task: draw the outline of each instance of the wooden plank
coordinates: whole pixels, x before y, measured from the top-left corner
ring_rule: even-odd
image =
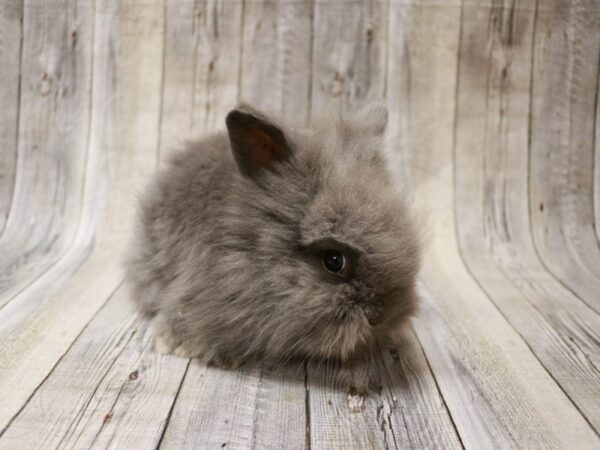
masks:
[[[0,235],[3,231],[12,201],[16,169],[17,142],[19,111],[20,78],[21,64],[21,54],[23,7],[23,0],[11,0],[0,3],[0,103],[3,108],[0,118],[0,164]]]
[[[384,388],[389,389],[391,409],[385,413],[382,409],[381,414],[388,414],[387,423],[396,435],[399,431],[406,434],[406,439],[410,448],[419,449],[439,448],[444,449],[461,449],[462,445],[444,401],[442,397],[417,337],[411,327],[406,333],[396,350],[383,352],[379,370],[383,371],[385,381]],[[399,448],[405,448],[400,443],[396,442]]]
[[[456,191],[457,230],[464,258],[469,269],[503,314],[525,340],[544,366],[596,429],[600,430],[600,373],[597,368],[600,357],[599,339],[600,317],[553,278],[539,262],[532,240],[529,216],[528,181],[529,112],[535,1],[528,8],[499,10],[491,7],[464,10],[461,49],[461,64],[459,70],[456,147],[455,151]]]
[[[165,6],[165,26],[163,76],[159,153],[159,161],[163,162],[172,149],[182,144],[192,130],[192,119],[193,95],[189,95],[193,91],[194,80],[194,67],[196,55],[196,42],[197,38],[194,34],[196,17],[201,13],[194,11],[194,2],[190,1],[182,2],[167,2]]]
[[[239,95],[238,90],[241,59],[240,55],[242,18],[243,8],[241,2],[211,1],[196,1],[185,2],[166,2],[166,27],[161,136],[161,160],[186,140],[219,129],[224,129],[224,118],[227,111],[235,106]]]
[[[55,266],[32,288],[25,291],[25,297],[21,296],[10,303],[0,312],[0,338],[3,343],[0,349],[0,390],[3,394],[3,401],[0,407],[0,432],[4,429],[11,419],[20,409],[77,337],[79,333],[121,280],[120,274],[111,254],[93,258],[74,274],[62,264]],[[69,255],[66,259],[66,264],[72,266],[82,262],[88,255],[79,253],[79,255]],[[52,282],[61,283],[64,287],[51,289]],[[46,299],[46,303],[36,301],[33,307],[27,301],[41,299]]]
[[[404,68],[410,72],[403,77],[388,76],[388,92],[402,91],[402,83],[411,80],[409,98],[402,103],[411,109],[398,111],[400,118],[392,116],[392,127],[399,123],[408,124],[402,131],[413,134],[405,140],[412,144],[408,150],[419,154],[396,159],[406,161],[412,178],[421,180],[415,189],[418,201],[425,204],[430,213],[431,241],[423,269],[424,290],[422,312],[414,322],[415,329],[464,445],[471,448],[486,448],[595,446],[599,443],[596,434],[533,355],[527,345],[504,319],[465,269],[457,245],[455,224],[452,148],[454,125],[456,75],[458,58],[461,12],[458,8],[421,5],[413,7],[410,33],[419,33],[422,29],[435,30],[424,38],[407,39],[408,50],[400,46],[390,47],[390,61],[400,61],[408,55],[410,63]],[[390,37],[403,33],[390,27]],[[397,20],[391,20],[392,27],[404,20],[403,15]],[[392,3],[392,18],[396,13],[396,5]],[[392,136],[397,136],[401,130],[392,130]],[[554,411],[562,410],[559,418]]]
[[[442,443],[448,448],[461,448],[460,443],[444,406],[433,407],[439,400],[439,394],[424,357],[414,352],[415,340],[407,340],[408,350],[402,363],[385,353],[386,363],[360,369],[344,376],[343,371],[327,370],[317,365],[310,365],[308,374],[311,444],[312,448],[403,448],[409,446],[426,448],[430,444]],[[354,101],[375,100],[385,94],[385,65],[387,30],[386,4],[382,2],[317,2],[315,13],[314,67],[313,84],[313,111]],[[417,367],[422,370],[423,384],[411,382],[410,370]],[[408,15],[408,8],[399,5],[393,5],[397,14]],[[360,411],[349,411],[349,405],[361,404]],[[398,35],[389,44],[397,47]]]
[[[158,165],[159,131],[162,117],[161,113],[165,22],[164,16],[165,0],[150,0],[142,2],[134,0],[118,1],[104,1],[102,7],[97,11],[96,48],[102,59],[95,64],[96,71],[94,77],[96,82],[94,99],[98,112],[93,122],[92,144],[104,150],[110,149],[106,159],[98,162],[111,169],[90,186],[101,186],[107,190],[99,195],[105,216],[98,223],[96,239],[100,236],[114,240],[119,252],[113,256],[119,258],[132,233],[139,192],[146,184]],[[105,95],[108,91],[114,95]]]
[[[307,0],[290,2],[253,1],[245,4],[242,78],[241,79],[241,99],[260,108],[281,113],[285,117],[304,124],[308,119],[310,95],[312,44],[311,39],[313,2]]]
[[[600,242],[600,63],[599,61],[598,75],[595,93],[596,105],[595,114],[594,149],[594,194],[594,215],[595,219],[594,222],[597,240]]]
[[[315,1],[314,17],[313,66],[311,102],[311,116],[316,116],[324,109],[340,108],[352,102],[378,99],[384,95],[386,38],[387,23],[386,14],[387,4],[382,2],[353,2]],[[374,364],[365,363],[350,369],[333,365],[310,363],[307,368],[308,409],[307,413],[310,418],[310,448],[392,448],[406,446],[409,442],[404,424],[394,431],[391,416],[395,407],[388,390],[384,392],[385,379],[383,369]]]
[[[0,349],[0,391],[4,393],[0,413],[0,430],[4,429],[65,352],[122,279],[119,257],[132,226],[134,192],[156,166],[157,131],[162,49],[162,2],[145,3],[143,8],[134,0],[130,3],[114,2],[97,11],[94,45],[93,116],[85,181],[83,218],[72,246],[64,257],[33,284],[0,311],[0,335],[4,344]],[[91,252],[95,238],[99,244]]]
[[[426,284],[425,305],[416,324],[416,330],[421,339],[455,424],[466,447],[487,448],[525,448],[529,447],[552,448],[567,448],[571,445],[593,448],[599,444],[597,436],[529,351],[527,347],[507,325],[493,317],[498,313],[488,305],[478,306],[485,299],[469,297],[465,302],[465,284],[461,279],[459,284],[450,288],[456,297],[447,301],[439,300],[447,297],[448,281],[440,277],[437,285]],[[450,315],[448,304],[451,300],[459,303],[463,312]],[[554,414],[559,404],[568,412],[566,416]],[[432,299],[432,292],[436,292],[438,299]],[[425,274],[429,278],[436,280],[431,274]],[[440,264],[435,271],[443,270]]]
[[[258,105],[285,112],[285,105],[270,101],[258,102],[257,93],[266,88],[263,72],[255,67],[271,67],[269,95],[263,97],[272,99],[283,99],[282,91],[293,93],[286,101],[291,105],[303,101],[306,106],[309,84],[301,85],[302,75],[310,72],[309,57],[306,51],[294,53],[287,58],[276,58],[277,53],[257,43],[272,38],[279,52],[288,53],[300,32],[290,28],[290,10],[301,14],[298,26],[304,27],[309,17],[308,1],[278,7],[271,2],[248,2],[243,6],[237,2],[216,2],[204,7],[196,6],[196,15],[200,17],[195,27],[188,27],[202,43],[198,50],[197,61],[184,70],[193,70],[195,74],[195,101],[191,108],[195,131],[205,131],[221,127],[226,113],[233,104],[238,88],[242,89],[241,97]],[[291,365],[275,370],[265,367],[248,367],[239,372],[204,367],[193,361],[187,374],[176,402],[161,446],[168,448],[228,447],[239,448],[303,448],[306,440],[304,366]],[[166,37],[174,42],[194,39],[185,36],[179,27],[177,35]],[[276,22],[289,32],[269,33]],[[288,75],[301,66],[304,71],[293,76]],[[298,107],[297,112],[305,117],[307,113]],[[188,79],[188,75],[179,73],[180,78]],[[242,37],[244,61],[241,61]],[[240,71],[243,75],[243,83],[238,79]],[[228,28],[239,24],[239,29]],[[242,65],[234,70],[236,62]]]
[[[530,206],[535,243],[545,265],[567,286],[592,308],[600,314],[600,244],[594,228],[594,149],[596,98],[593,94],[597,89],[600,58],[600,4],[590,0],[553,0],[546,2],[548,9],[539,13],[537,17],[532,88],[531,159]]]
[[[306,409],[306,377],[305,366],[300,363],[289,363],[284,366],[274,368],[267,366],[261,367],[261,382],[257,394],[255,412],[253,446],[258,449],[301,449],[306,448],[307,441],[308,417]]]
[[[247,368],[234,371],[230,371],[207,367],[194,361],[190,366],[174,407],[161,447],[177,449],[186,448],[250,448],[253,441],[253,428],[258,388],[261,381],[260,369],[254,368]]]
[[[0,440],[0,448],[110,447],[119,448],[133,445],[138,448],[156,446],[187,364],[186,360],[151,352],[152,341],[147,325],[135,312],[135,306],[128,298],[127,288],[121,286],[88,326],[22,410]]]
[[[598,74],[595,95],[596,105],[595,114],[594,147],[594,193],[593,191],[594,199],[594,215],[595,219],[594,221],[596,236],[600,243],[600,63],[599,61]]]
[[[310,421],[310,448],[363,449],[390,448],[406,448],[409,443],[405,427],[395,430],[390,424],[389,417],[394,406],[390,396],[383,389],[384,380],[381,372],[374,363],[363,363],[355,367],[349,367],[315,362],[308,365],[307,385],[309,390],[308,404]]]
[[[439,394],[424,357],[414,350],[416,344],[413,336],[407,340],[403,363],[384,352],[385,362],[371,367],[363,367],[344,376],[343,371],[327,370],[317,364],[309,366],[308,377],[311,448],[402,448],[410,446],[417,448],[441,443],[448,448],[462,448],[443,403],[434,407],[439,400]],[[387,5],[382,2],[316,2],[315,19],[313,94],[313,114],[323,108],[339,106],[348,102],[376,100],[385,94],[385,60],[387,49]],[[417,367],[422,371],[422,385],[411,380],[411,370]],[[402,13],[404,19],[411,11],[402,5],[394,5],[395,19]],[[389,44],[398,47],[397,35]],[[349,411],[359,403],[361,411]]]
[[[45,218],[52,228],[70,219],[57,243],[48,244],[37,231],[39,245],[12,277],[18,287],[0,312],[0,448],[40,446],[106,447],[363,448],[471,448],[598,448],[600,441],[589,423],[597,425],[599,316],[549,274],[536,255],[528,219],[527,128],[534,2],[464,2],[461,14],[459,2],[390,2],[389,19],[387,2],[315,1],[315,41],[301,39],[312,30],[310,2],[150,1],[111,1],[96,6],[95,26],[86,33],[93,61],[89,144],[67,150],[85,155],[68,187],[80,186],[80,205],[70,205],[74,218]],[[222,127],[223,116],[238,96],[302,120],[323,108],[386,95],[391,109],[390,154],[398,178],[413,184],[418,202],[431,211],[432,242],[423,273],[423,310],[398,352],[378,354],[373,364],[349,370],[312,364],[306,373],[301,365],[290,365],[279,371],[250,365],[239,371],[223,371],[152,352],[151,337],[121,290],[94,316],[122,280],[117,259],[131,231],[134,195],[156,166],[158,146],[161,157],[180,139]],[[580,104],[579,83],[593,89],[588,62],[580,62],[579,35],[595,19],[581,0],[557,9],[554,0],[536,11],[543,25],[535,40],[540,68],[557,62],[557,74],[537,73],[533,82],[566,88],[564,95],[578,97],[549,106],[569,110],[561,132],[591,130],[589,115],[572,125],[583,110],[593,114],[589,99]],[[533,222],[537,234],[551,220],[553,233],[562,232],[563,223],[571,227],[563,240],[545,243],[544,260],[565,285],[591,280],[590,275],[554,271],[561,248],[575,268],[594,260],[593,186],[593,147],[584,139],[574,161],[564,145],[559,151],[575,179],[584,178],[583,188],[568,183],[569,191],[546,217],[541,215]],[[574,56],[565,55],[567,72],[554,57],[552,23],[560,23]],[[546,161],[539,151],[535,167],[555,170],[564,160]],[[552,182],[531,196],[563,195]],[[537,105],[539,117],[557,121],[552,108]],[[63,12],[44,4],[45,24]],[[571,235],[581,229],[590,248],[583,248]],[[540,123],[531,140],[545,139],[546,126]],[[41,174],[57,185],[56,173]],[[29,186],[30,180],[22,177],[15,186]],[[313,71],[311,49],[319,56]]]
[[[59,258],[72,242],[81,214],[82,188],[89,131],[93,14],[90,1],[78,6],[73,1],[60,0],[41,4],[25,3],[24,8],[20,102],[20,117],[18,135],[17,172],[12,201],[13,207],[0,240],[0,307],[9,301]],[[11,87],[18,91],[17,84]]]
[[[291,364],[276,370],[251,364],[236,370],[225,370],[206,366],[196,361],[192,361],[181,388],[161,444],[161,448],[291,448],[305,448],[306,432],[304,366],[296,364]]]
[[[382,98],[385,91],[385,72],[387,28],[387,3],[376,0],[358,2],[351,0],[316,0],[314,15],[313,69],[311,109],[313,113],[326,109],[343,105],[356,100],[374,101]]]
[[[414,333],[409,329],[402,343],[394,352],[375,353],[372,360],[351,368],[314,362],[310,364],[308,370],[307,386],[309,390],[310,448],[463,448],[429,368],[422,350]]]
[[[310,94],[311,59],[312,55],[311,38],[313,1],[306,0],[293,2],[254,1],[245,3],[240,92],[240,98],[256,106],[279,114],[301,124],[308,121]],[[274,369],[268,366],[261,367],[261,382],[256,395],[256,408],[253,429],[253,447],[258,448],[305,448],[307,443],[306,434],[307,427],[305,371],[303,364],[290,364]]]

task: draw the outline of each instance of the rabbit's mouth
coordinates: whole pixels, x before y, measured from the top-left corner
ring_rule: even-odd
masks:
[[[374,327],[378,325],[383,322],[384,316],[384,305],[377,298],[373,297],[366,299],[356,297],[352,302],[357,308],[364,317],[370,326]]]
[[[383,310],[383,306],[380,304],[374,303],[370,303],[363,306],[362,309],[367,320],[370,326],[374,327],[382,323],[384,317]]]
[[[363,282],[355,281],[352,285],[352,290],[345,300],[354,309],[359,311],[359,314],[363,316],[366,321],[371,327],[375,327],[383,322],[385,314],[385,306],[384,301],[385,297],[380,295],[373,287]]]

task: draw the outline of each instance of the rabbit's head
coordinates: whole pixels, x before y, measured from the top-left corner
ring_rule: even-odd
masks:
[[[376,106],[319,121],[309,128],[290,127],[247,106],[241,106],[228,114],[226,122],[232,149],[239,173],[223,234],[228,247],[224,253],[229,260],[227,265],[235,293],[237,309],[232,311],[227,323],[251,337],[253,349],[267,356],[281,358],[291,356],[347,359],[368,351],[378,338],[390,334],[413,312],[416,304],[415,279],[419,264],[419,237],[405,198],[394,185],[385,167],[382,148],[387,119],[386,108]]]

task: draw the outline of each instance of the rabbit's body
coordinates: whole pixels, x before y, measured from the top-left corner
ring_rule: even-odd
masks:
[[[143,198],[139,227],[128,261],[128,275],[134,299],[148,315],[154,316],[157,348],[223,365],[235,365],[249,357],[284,359],[295,356],[346,359],[367,352],[377,340],[393,334],[415,307],[414,282],[418,266],[419,252],[416,231],[402,196],[393,187],[379,151],[387,114],[379,109],[321,124],[317,130],[287,128],[245,106],[228,114],[228,133],[217,134],[191,145],[171,158],[165,169],[160,172]]]

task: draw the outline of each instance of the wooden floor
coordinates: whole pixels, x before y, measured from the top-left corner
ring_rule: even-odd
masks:
[[[600,55],[600,4],[595,0],[244,0],[1,0],[0,17],[0,448],[276,448],[280,449],[457,448],[600,448],[600,110],[598,99]],[[415,205],[429,217],[429,244],[421,279],[422,307],[401,347],[375,356],[372,364],[351,370],[314,364],[284,367],[281,371],[251,366],[228,372],[154,352],[146,323],[137,315],[122,284],[121,254],[130,234],[136,194],[173,146],[191,136],[223,127],[224,114],[241,98],[305,122],[319,108],[378,98],[390,107],[389,151],[391,171],[414,188]]]

